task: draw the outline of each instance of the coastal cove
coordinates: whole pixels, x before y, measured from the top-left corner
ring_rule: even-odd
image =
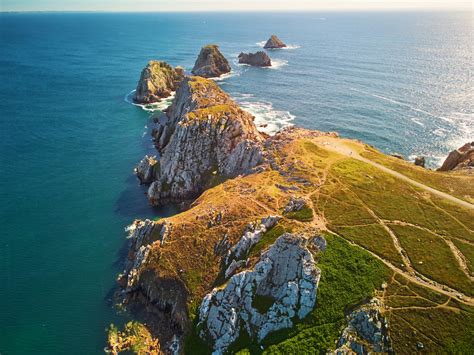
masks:
[[[126,98],[135,86],[141,70],[150,59],[160,59],[190,71],[202,45],[215,42],[231,62],[232,73],[217,83],[245,109],[257,116],[257,121],[275,130],[289,124],[324,131],[338,131],[342,137],[360,139],[387,153],[398,152],[407,157],[423,154],[431,167],[439,165],[441,158],[473,136],[471,80],[467,70],[471,65],[468,50],[460,45],[469,37],[469,16],[458,13],[440,14],[418,13],[296,14],[5,14],[0,14],[0,31],[2,44],[0,105],[2,130],[1,153],[1,215],[3,234],[0,240],[0,269],[4,270],[5,282],[0,291],[2,322],[0,326],[0,353],[100,353],[105,345],[105,328],[111,323],[122,325],[125,319],[110,304],[116,276],[122,270],[125,248],[124,228],[135,219],[158,218],[176,214],[176,208],[152,208],[132,171],[144,154],[155,154],[149,135],[151,113],[131,104]],[[237,57],[241,51],[256,52],[276,26],[289,48],[269,53],[276,64],[273,69],[238,66]],[[446,66],[454,68],[438,78],[438,68]],[[434,34],[427,31],[433,22],[442,22]],[[406,34],[416,28],[416,35],[408,38]]]

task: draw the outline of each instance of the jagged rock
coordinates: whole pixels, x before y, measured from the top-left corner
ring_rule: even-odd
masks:
[[[271,60],[269,56],[264,52],[263,51],[259,51],[255,53],[240,53],[238,57],[239,61],[239,63],[243,64],[247,64],[252,66],[265,67],[271,66]]]
[[[298,198],[294,196],[292,196],[287,204],[284,209],[283,212],[285,214],[292,212],[296,212],[301,210],[301,209],[307,205],[306,199],[302,198]]]
[[[147,155],[140,161],[140,162],[135,169],[135,172],[138,178],[142,184],[147,184],[152,182],[155,176],[155,167],[157,163],[156,156],[151,157]]]
[[[252,115],[242,110],[227,94],[222,91],[214,81],[198,77],[190,77],[183,80],[167,113],[161,116],[154,130],[155,145],[161,154],[159,162],[154,165],[154,179],[148,190],[148,198],[153,205],[160,205],[170,202],[178,202],[195,198],[211,180],[217,177],[231,177],[250,172],[263,161],[263,151],[262,142],[265,138],[256,129]]]
[[[293,317],[303,318],[313,309],[316,299],[316,292],[320,277],[320,271],[316,266],[313,256],[306,247],[306,239],[300,236],[285,233],[262,255],[253,270],[243,271],[231,277],[224,288],[216,288],[204,297],[200,307],[199,318],[199,323],[202,329],[200,336],[210,340],[215,354],[221,354],[225,352],[229,345],[237,339],[240,334],[241,330],[260,341],[273,331],[293,326]],[[258,305],[262,298],[273,300],[272,305],[264,309]]]
[[[179,83],[184,77],[184,70],[178,67],[175,69],[165,62],[157,61],[150,61],[146,67],[142,70],[139,82],[138,83],[134,97],[134,102],[146,104],[160,101],[163,98],[170,96],[173,91],[175,91]]]
[[[268,40],[264,46],[265,49],[274,49],[287,47],[287,45],[282,42],[276,35],[272,35]]]
[[[455,170],[466,169],[474,167],[474,142],[464,144],[462,147],[450,152],[448,156],[442,165],[438,170],[443,171]]]
[[[425,167],[425,157],[417,156],[415,159],[414,164],[417,166]]]
[[[129,233],[127,238],[130,240],[129,251],[129,256],[126,262],[123,274],[119,276],[119,280],[125,293],[128,293],[135,290],[139,277],[140,269],[147,259],[150,249],[151,243],[155,241],[150,238],[157,228],[158,242],[159,240],[163,245],[172,228],[172,225],[166,221],[157,223],[148,219],[144,220],[136,220],[129,226],[125,229]]]
[[[257,244],[261,237],[266,231],[275,226],[277,222],[282,218],[278,216],[269,216],[262,219],[260,225],[250,224],[248,225],[244,234],[240,239],[230,250],[227,256],[225,261],[226,265],[230,265],[232,261],[236,261],[240,260],[247,255],[251,248],[256,244]],[[228,267],[226,274],[231,274]]]
[[[216,45],[207,45],[202,48],[193,68],[191,72],[195,75],[207,78],[218,77],[223,74],[231,72],[231,67],[226,59],[219,50],[219,47]]]
[[[324,252],[325,251],[327,247],[327,243],[326,239],[322,236],[317,236],[313,238],[313,243],[320,251]]]
[[[337,345],[338,347],[332,354],[345,354],[354,352],[361,355],[374,352],[379,353],[385,353],[391,351],[387,320],[382,316],[381,312],[382,304],[377,298],[373,298],[370,302],[361,306],[350,314],[347,318],[348,322],[347,326],[343,331]]]

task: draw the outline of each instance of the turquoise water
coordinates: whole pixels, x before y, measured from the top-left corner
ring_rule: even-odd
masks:
[[[291,14],[0,14],[0,211],[2,230],[0,241],[0,354],[101,353],[105,340],[104,330],[110,322],[124,321],[110,306],[110,295],[123,255],[124,227],[134,219],[169,214],[173,210],[151,210],[132,172],[134,165],[152,146],[144,134],[150,113],[126,102],[125,97],[135,86],[141,70],[149,59],[160,59],[191,69],[201,45],[217,42],[230,60],[241,51],[256,51],[269,34],[275,32],[290,45],[290,49],[270,52],[276,69],[257,69],[233,64],[234,73],[218,83],[257,116],[257,122],[268,121],[271,128],[292,124],[323,130],[336,130],[345,136],[362,139],[387,152],[399,152],[408,157],[417,154],[427,155],[431,164],[436,165],[449,150],[474,137],[472,83],[472,26],[470,13],[295,13]]]

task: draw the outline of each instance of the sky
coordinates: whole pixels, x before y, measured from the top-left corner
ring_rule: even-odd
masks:
[[[415,10],[465,10],[472,11],[472,0],[240,0],[236,1],[232,0],[0,0],[0,11],[228,11],[239,10],[256,11],[321,10],[341,11],[346,10]]]

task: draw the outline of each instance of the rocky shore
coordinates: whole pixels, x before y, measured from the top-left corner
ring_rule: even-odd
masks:
[[[423,220],[428,210],[431,219],[438,220],[440,212],[419,204],[430,192],[399,192],[407,183],[397,184],[392,176],[381,178],[383,171],[374,170],[377,166],[394,164],[392,160],[361,142],[342,139],[335,133],[288,128],[271,137],[257,131],[252,115],[241,108],[214,81],[206,79],[230,71],[230,67],[216,46],[207,46],[202,49],[193,71],[195,76],[178,77],[174,68],[159,64],[160,72],[171,74],[165,84],[176,88],[176,95],[171,106],[154,121],[152,132],[156,155],[144,157],[135,170],[140,183],[148,185],[147,197],[153,206],[178,203],[183,211],[175,216],[158,220],[136,220],[128,227],[129,249],[123,273],[118,277],[117,299],[125,309],[140,308],[146,323],[129,323],[123,331],[110,328],[108,351],[114,353],[135,349],[138,343],[147,354],[178,354],[199,352],[221,354],[250,349],[252,353],[271,352],[289,353],[300,352],[368,353],[419,349],[420,337],[417,333],[407,340],[404,334],[412,331],[398,317],[406,317],[402,309],[385,304],[387,294],[404,285],[403,294],[411,295],[411,288],[433,303],[450,289],[420,277],[406,256],[412,246],[401,245],[394,231],[421,224],[424,232],[433,226]],[[471,146],[466,145],[448,159],[450,168],[469,166],[472,157]],[[413,174],[428,174],[433,187],[444,188],[436,172],[420,169],[399,159],[393,159]],[[414,205],[426,212],[418,217],[415,210],[401,217],[397,213]],[[438,345],[423,338],[423,346],[433,353],[440,349]],[[423,312],[414,307],[410,314],[421,318],[421,326],[426,327]],[[474,197],[469,190],[462,189],[457,196]],[[462,210],[454,210],[459,220],[464,218]],[[452,318],[452,322],[469,323],[463,318]],[[464,182],[464,176],[453,175],[453,179]],[[393,190],[407,200],[394,198]],[[378,209],[378,197],[384,204],[384,209]],[[419,290],[430,287],[430,293]]]

